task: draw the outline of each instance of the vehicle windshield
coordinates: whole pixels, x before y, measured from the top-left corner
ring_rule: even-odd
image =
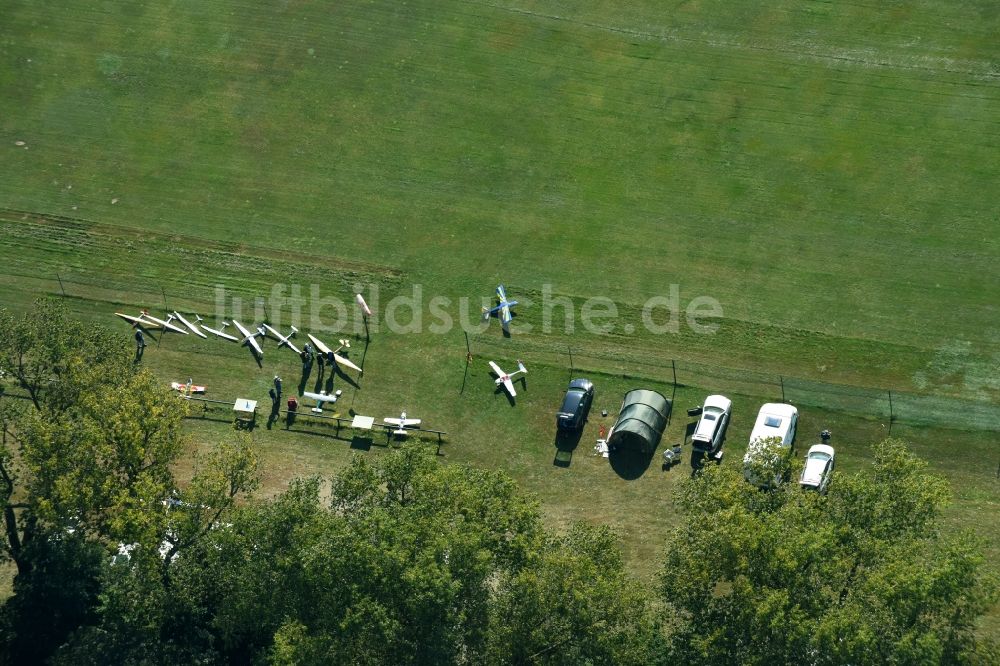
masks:
[[[703,416],[703,420],[709,421],[713,421],[716,420],[716,416],[714,414],[708,413],[704,413]]]
[[[778,428],[781,426],[782,420],[780,417],[772,416],[767,416],[764,421],[764,425],[774,428]]]

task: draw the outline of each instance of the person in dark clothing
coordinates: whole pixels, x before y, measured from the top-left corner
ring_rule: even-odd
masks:
[[[274,390],[277,396],[277,400],[281,400],[282,388],[282,381],[280,377],[276,375],[274,378]]]
[[[137,328],[134,336],[136,343],[136,353],[134,362],[138,363],[141,361],[146,344],[144,338],[142,331]]]
[[[280,395],[276,393],[274,389],[269,389],[269,394],[272,404],[270,414],[266,426],[270,430],[274,422],[279,418],[280,412]]]

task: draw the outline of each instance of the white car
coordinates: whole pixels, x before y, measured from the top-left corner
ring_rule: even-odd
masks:
[[[825,492],[829,483],[834,466],[835,451],[831,446],[824,444],[818,444],[811,447],[807,454],[805,464],[800,479],[800,485],[804,488],[816,490],[821,493]]]
[[[790,451],[794,442],[797,424],[798,410],[792,405],[781,403],[768,403],[761,406],[758,416],[751,434],[749,444],[744,459],[744,473],[747,479],[757,485],[771,485],[768,481],[762,482],[752,476],[749,467],[762,452],[762,442],[766,440],[775,439],[779,440],[782,448]],[[775,484],[780,483],[781,479],[774,480]]]
[[[695,450],[714,457],[721,449],[729,423],[732,409],[732,401],[723,395],[710,395],[705,399],[700,419],[692,438],[692,445]]]

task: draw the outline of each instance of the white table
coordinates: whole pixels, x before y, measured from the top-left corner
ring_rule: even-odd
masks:
[[[360,430],[372,430],[374,424],[375,418],[370,416],[365,416],[357,414],[353,418],[351,426],[353,429]]]
[[[255,423],[256,415],[257,401],[239,398],[235,401],[233,410],[236,414],[236,422],[251,426]]]

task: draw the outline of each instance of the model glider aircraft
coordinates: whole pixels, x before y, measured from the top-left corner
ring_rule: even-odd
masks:
[[[496,290],[496,296],[498,304],[492,308],[483,308],[483,317],[484,321],[488,320],[491,315],[496,314],[500,320],[503,330],[509,332],[509,325],[513,317],[510,308],[517,304],[517,301],[508,301],[506,295],[504,286],[501,283]]]
[[[324,391],[319,393],[309,392],[304,392],[302,397],[311,399],[316,401],[316,406],[311,409],[311,411],[317,414],[321,414],[323,411],[322,407],[326,403],[334,404],[337,401],[342,392],[338,390],[333,394],[329,394]]]
[[[509,374],[505,372],[493,361],[489,361],[489,365],[497,376],[495,384],[499,386],[502,385],[512,398],[517,396],[512,379],[519,374],[527,375],[526,369],[522,362],[517,360],[518,370]]]
[[[117,312],[114,314],[127,322],[133,327],[149,329],[156,328],[161,328],[157,324],[143,319],[141,315],[137,317]]]
[[[291,326],[291,331],[287,336],[283,336],[275,329],[266,323],[262,324],[262,328],[273,335],[278,341],[278,347],[286,346],[297,354],[301,354],[301,352],[290,340],[290,338],[294,337],[299,330],[294,326]]]
[[[224,332],[224,330],[230,323],[223,321],[222,324],[222,329],[215,329],[201,323],[201,328],[221,338],[234,342],[238,342],[240,340],[232,335]]]
[[[235,326],[243,337],[243,339],[238,341],[248,346],[254,351],[258,358],[262,358],[263,354],[263,350],[258,342],[257,343],[256,337],[262,334],[260,330],[252,332],[245,327],[237,320],[233,319],[232,321]]]
[[[143,312],[140,318],[153,322],[164,330],[167,331],[167,330],[183,334],[188,336],[188,331],[181,328],[169,322],[176,318],[171,313],[166,320],[160,319],[151,315],[147,312]]]
[[[192,323],[181,315],[179,312],[175,311],[171,313],[171,317],[176,319],[186,326],[191,332],[200,337],[207,339],[207,336],[201,331],[197,325]],[[202,320],[200,316],[194,315],[196,322],[201,322]]]
[[[392,434],[404,436],[409,433],[405,428],[415,428],[420,425],[422,419],[407,418],[407,414],[404,410],[398,418],[383,418],[384,423],[397,427]]]
[[[320,353],[327,354],[332,354],[336,362],[340,365],[353,369],[359,373],[363,373],[363,369],[351,361],[338,353],[341,349],[350,348],[350,342],[346,339],[339,340],[340,346],[336,350],[332,350],[323,342],[311,334],[306,335],[312,342]]]

